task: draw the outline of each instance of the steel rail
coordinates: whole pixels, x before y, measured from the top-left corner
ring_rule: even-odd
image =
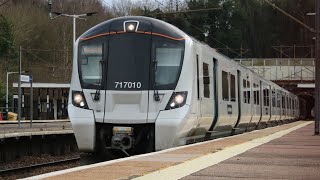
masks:
[[[16,172],[27,171],[25,170],[35,169],[39,168],[44,167],[55,165],[59,165],[65,163],[71,162],[75,162],[79,160],[80,160],[80,156],[78,157],[70,158],[68,159],[60,160],[44,163],[35,164],[27,166],[18,167],[5,169],[4,170],[0,170],[0,177],[10,173]]]

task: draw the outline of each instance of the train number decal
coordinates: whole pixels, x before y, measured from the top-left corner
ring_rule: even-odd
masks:
[[[131,89],[140,89],[142,85],[142,83],[140,82],[115,82],[115,88],[118,89],[122,89],[126,88]]]

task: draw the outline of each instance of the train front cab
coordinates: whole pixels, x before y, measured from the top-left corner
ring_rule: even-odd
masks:
[[[92,152],[98,149],[119,148],[124,146],[128,149],[139,146],[146,146],[143,142],[152,142],[150,150],[167,148],[176,142],[179,126],[189,111],[189,107],[191,94],[192,82],[185,84],[180,82],[187,82],[192,76],[186,68],[190,68],[191,64],[183,62],[184,56],[191,56],[184,50],[186,35],[169,24],[149,18],[135,18],[127,17],[108,21],[94,27],[82,35],[77,42],[75,58],[74,60],[70,94],[68,110],[77,141],[80,150]],[[118,142],[124,140],[127,135],[132,136],[128,143],[118,146]],[[186,67],[182,68],[184,63]]]

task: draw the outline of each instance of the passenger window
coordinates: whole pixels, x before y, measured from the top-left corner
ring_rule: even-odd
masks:
[[[152,37],[153,41],[152,44],[154,60],[158,61],[156,65],[155,80],[155,88],[160,89],[174,89],[178,80],[181,68],[184,52],[184,43],[174,41],[159,37]],[[145,57],[137,52],[133,52],[138,48],[143,47],[143,44],[139,44],[143,42],[140,38],[129,40],[134,44],[139,47],[133,47],[127,43],[121,43],[120,45],[118,41],[122,42],[123,39],[119,36],[119,38],[116,38],[109,42],[110,46],[115,45],[120,48],[124,46],[127,52],[133,53],[132,55],[128,54],[127,56],[121,55],[126,53],[119,52],[119,55],[115,56],[111,61],[119,62],[131,62],[133,57],[134,60],[132,66],[136,65],[141,62],[137,60]],[[130,79],[133,74],[128,74],[125,76],[123,76],[123,79]],[[125,61],[120,61],[122,58],[129,58]],[[110,59],[111,55],[108,60],[108,66],[110,66]],[[136,73],[137,78],[141,78],[137,75],[139,74],[139,70]],[[122,37],[126,40],[130,38]],[[124,64],[120,63],[118,67]],[[140,69],[134,66],[134,69]]]
[[[295,106],[294,99],[292,99],[292,109],[295,109]]]
[[[80,76],[80,80],[84,88],[93,88],[97,86],[101,83],[102,75],[102,68],[101,63],[105,55],[103,41],[97,40],[93,40],[91,41],[83,42],[79,44],[79,52]]]
[[[209,87],[210,83],[209,70],[209,65],[207,63],[203,63],[203,76],[204,92],[204,97],[209,98],[210,98],[210,91]]]
[[[261,86],[257,85],[257,105],[260,105],[260,87]]]
[[[259,105],[260,104],[259,101],[260,94],[259,89],[259,85],[258,85],[254,83],[253,85],[254,91],[254,104]]]
[[[247,103],[250,104],[251,100],[250,102],[251,98],[251,92],[250,88],[251,84],[250,86],[250,81],[247,81],[247,90],[248,94],[246,95],[248,95],[247,99]]]
[[[229,86],[228,77],[228,73],[224,71],[222,71],[222,97],[224,101],[229,101]]]
[[[230,74],[230,79],[231,83],[230,87],[231,85],[231,101],[235,102],[236,100],[236,88],[235,75]]]
[[[288,98],[288,104],[287,102],[288,106],[288,109],[291,109],[291,98]]]
[[[269,106],[269,90],[267,86],[265,89],[264,87],[263,93],[264,101],[263,105],[265,106]]]
[[[275,89],[273,89],[272,92],[272,107],[276,107],[276,96]]]
[[[200,98],[200,91],[199,76],[199,56],[200,55],[196,54],[197,69],[197,95],[198,101]]]
[[[278,89],[277,92],[277,107],[280,108],[281,96],[280,92],[279,91]]]
[[[264,99],[263,105],[266,106],[267,106],[266,100],[267,102],[266,97],[267,91],[266,93],[267,89],[263,89],[263,101]]]
[[[257,84],[253,83],[253,88],[254,100],[254,104],[257,104],[257,96],[256,85]]]
[[[243,81],[243,102],[246,103],[247,103],[247,93],[248,89],[247,88],[247,82],[244,78]]]

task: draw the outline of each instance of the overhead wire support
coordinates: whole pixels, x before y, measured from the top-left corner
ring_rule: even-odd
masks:
[[[204,9],[198,9],[192,10],[182,11],[170,12],[160,13],[156,13],[156,15],[169,14],[175,14],[184,13],[197,12],[206,11],[217,10],[221,10],[221,8],[208,8]]]
[[[275,5],[275,4],[272,3],[268,0],[264,0],[266,3],[270,5],[277,10],[286,16],[288,16],[288,17],[304,27],[314,33],[316,32],[315,29],[310,27],[296,18],[291,15]]]

